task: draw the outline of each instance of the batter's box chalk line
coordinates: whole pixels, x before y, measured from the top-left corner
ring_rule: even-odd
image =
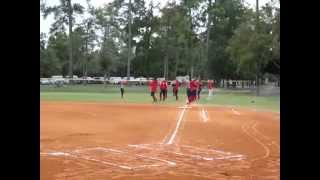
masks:
[[[92,162],[103,165],[119,168],[123,170],[135,170],[158,167],[162,167],[167,168],[179,166],[180,162],[182,164],[189,161],[209,161],[226,160],[231,161],[242,160],[246,157],[244,155],[227,152],[210,148],[211,149],[206,149],[185,145],[178,145],[156,144],[131,144],[126,147],[121,149],[117,149],[102,147],[97,147],[77,149],[69,151],[61,151],[41,152],[40,155],[42,156],[59,157],[66,157],[79,160],[83,160]]]

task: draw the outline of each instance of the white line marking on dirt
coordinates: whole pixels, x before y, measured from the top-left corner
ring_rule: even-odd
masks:
[[[40,153],[40,155],[49,156],[71,156],[71,154],[63,152],[52,152],[50,153]]]
[[[124,169],[131,170],[135,168],[133,167],[123,165],[119,165],[117,164],[104,161],[99,160],[92,158],[84,156],[85,157],[79,157],[86,160],[93,161],[108,165],[118,167]]]
[[[180,106],[180,107],[177,108],[183,109],[187,108],[190,109],[193,107],[184,106]]]
[[[227,155],[231,155],[232,153],[231,152],[227,152],[219,150],[209,149],[204,149],[200,148],[187,145],[181,145],[181,147],[185,147],[193,149],[196,149],[200,151],[208,151],[215,152]]]
[[[202,114],[203,122],[207,122],[208,121],[208,117],[206,112],[202,107],[202,112],[201,110]]]
[[[232,112],[236,115],[242,115],[240,113],[233,108],[232,107]]]
[[[263,159],[269,157],[270,151],[270,149],[262,142],[256,137],[258,136],[254,136],[251,131],[251,135],[248,130],[251,128],[252,130],[252,128],[255,123],[255,122],[253,119],[251,122],[245,123],[243,124],[241,128],[242,128],[243,132],[244,132],[250,137],[263,147],[265,151],[265,155],[261,158],[257,158],[251,161],[259,160],[257,159]]]
[[[241,160],[245,157],[242,155],[231,155],[231,153],[230,152],[226,152],[222,151],[209,149],[209,150],[198,148],[196,148],[192,146],[183,146],[193,149],[197,149],[203,151],[207,151],[204,153],[208,153],[209,151],[213,152],[217,152],[225,155],[222,157],[206,157],[198,155],[188,154],[178,152],[168,151],[164,151],[162,152],[170,153],[182,156],[191,157],[196,159],[200,159],[208,161],[216,160],[233,159],[237,160]],[[153,150],[159,151],[163,151],[161,149],[151,148],[152,147],[147,147],[144,145],[128,145],[128,146],[137,148]]]
[[[199,115],[203,122],[207,122],[209,119],[207,111],[202,104],[196,104],[199,110]]]
[[[52,152],[50,153],[40,153],[40,155],[57,156],[64,156],[71,157],[77,159],[83,159],[96,162],[112,166],[117,167],[124,169],[130,170],[134,168],[128,166],[122,165],[120,165],[113,163],[105,161],[98,160],[93,158],[91,158],[87,156],[73,155],[69,153],[61,152]]]
[[[259,136],[261,136],[265,139],[271,141],[270,145],[272,145],[272,144],[276,146],[276,147],[280,149],[280,145],[274,141],[269,137],[268,137],[260,132],[261,131],[258,131],[256,127],[258,123],[254,123],[256,124],[252,127],[255,132],[259,134],[261,135]]]
[[[75,152],[85,151],[94,150],[100,150],[104,152],[111,152],[122,153],[127,154],[129,153],[125,151],[121,151],[109,148],[100,147],[96,147],[94,148],[90,148],[78,150],[74,151]],[[150,156],[147,156],[136,154],[133,156],[141,157],[145,158],[159,161],[164,162],[172,166],[175,166],[176,164],[175,162],[171,161],[169,161],[158,158]],[[127,145],[130,146],[135,146],[133,145]],[[143,166],[147,166],[149,165],[145,165]]]
[[[96,147],[92,148],[87,148],[74,150],[73,152],[77,153],[85,151],[96,150],[100,150],[106,152],[113,152],[120,153],[124,153],[124,151],[121,151],[109,148],[99,147]]]
[[[179,128],[185,112],[186,111],[186,107],[187,107],[189,106],[185,106],[185,109],[184,107],[179,116],[179,117],[176,127],[168,142],[165,144],[172,144],[175,138]]]
[[[153,157],[146,156],[142,155],[136,155],[136,156],[150,159],[159,161],[167,163],[172,166],[175,166],[177,164],[175,162],[171,161],[169,161],[157,158]]]

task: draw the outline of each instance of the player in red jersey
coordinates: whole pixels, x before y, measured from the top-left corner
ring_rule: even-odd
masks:
[[[151,94],[151,95],[153,98],[153,102],[157,102],[156,94],[158,83],[157,79],[155,78],[150,82],[149,87]]]
[[[193,78],[189,85],[189,89],[188,104],[189,104],[195,100],[196,100],[197,94],[197,90],[198,86],[196,81],[197,80]]]
[[[209,97],[212,96],[214,86],[213,81],[214,80],[208,80],[208,90],[209,94],[208,95]]]
[[[168,85],[166,80],[164,79],[165,80],[161,81],[160,86],[160,102],[161,100],[164,101],[167,97],[167,91]]]
[[[178,100],[178,96],[179,86],[180,85],[178,80],[175,80],[175,83],[172,84],[173,88],[173,94],[176,98],[176,102]]]

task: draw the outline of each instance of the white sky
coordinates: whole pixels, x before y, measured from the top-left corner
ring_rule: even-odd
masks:
[[[44,33],[48,34],[49,32],[50,27],[54,20],[53,15],[50,15],[44,20],[40,12],[40,32],[44,32]],[[114,0],[91,0],[91,4],[96,7],[102,6],[102,5],[110,2]],[[172,0],[153,0],[154,5],[155,4],[160,3],[160,8],[162,8],[168,2]],[[42,0],[46,2],[46,4],[50,6],[59,4],[59,0]],[[243,0],[250,5],[251,8],[255,7],[256,0]],[[73,3],[79,3],[86,7],[86,0],[72,0]],[[259,0],[259,6],[262,6],[271,0]],[[145,0],[147,6],[152,0]],[[125,0],[127,1],[129,0]]]

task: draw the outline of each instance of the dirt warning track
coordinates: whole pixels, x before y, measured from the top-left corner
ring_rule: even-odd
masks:
[[[41,170],[41,180],[58,179],[201,179],[279,179],[280,163],[280,121],[278,113],[258,112],[237,108],[207,107],[197,104],[190,106],[131,104],[77,103],[64,102],[41,102],[40,144]]]

